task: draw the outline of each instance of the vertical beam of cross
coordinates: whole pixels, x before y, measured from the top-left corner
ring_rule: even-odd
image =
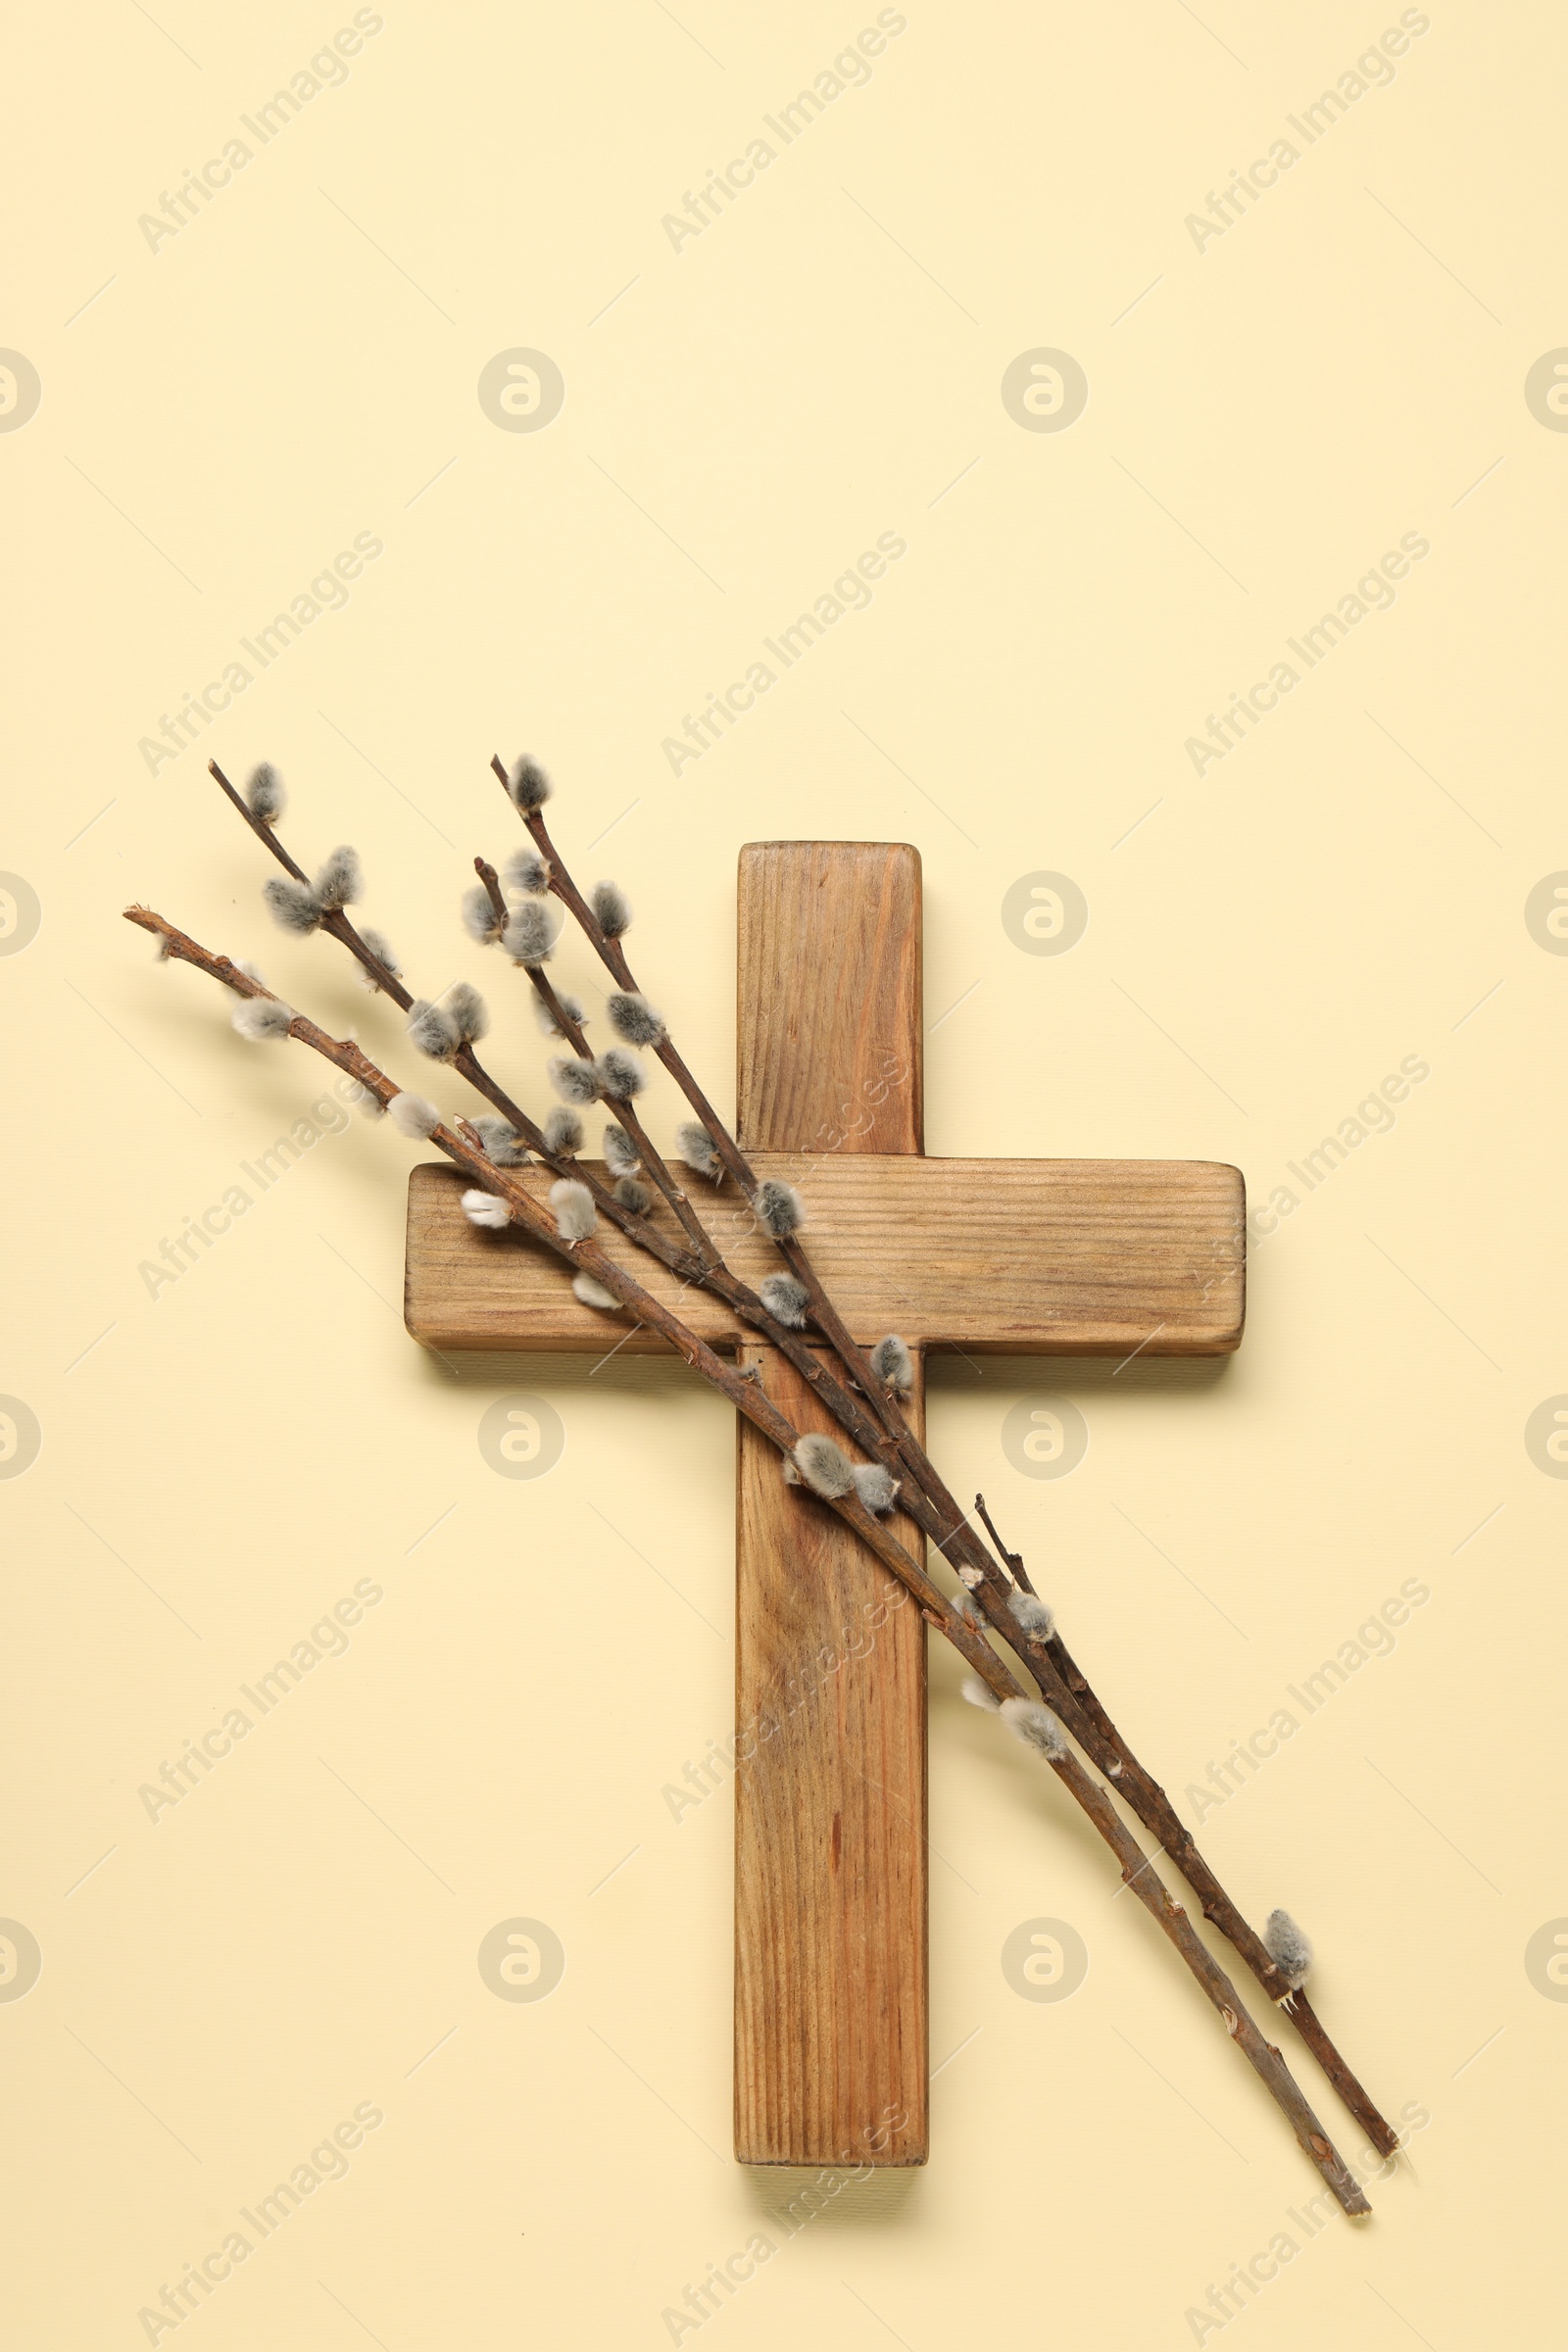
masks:
[[[808,1507],[782,1483],[777,1455],[745,1421],[738,1424],[735,2124],[736,2157],[751,2164],[924,2163],[927,2150],[928,2049],[925,1642],[923,1625],[889,1575],[831,1515]],[[741,856],[739,895],[738,1137],[745,1150],[820,1152],[824,1183],[841,1155],[922,1152],[920,858],[911,847],[884,844],[750,844]],[[765,1345],[742,1348],[783,1409],[803,1428],[831,1427],[797,1371]],[[919,1533],[900,1520],[901,1539],[924,1556]],[[919,1429],[924,1401],[918,1390],[909,1406]]]

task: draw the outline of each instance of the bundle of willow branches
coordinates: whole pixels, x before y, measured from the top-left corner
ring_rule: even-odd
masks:
[[[241,794],[213,762],[211,774],[282,871],[264,886],[269,908],[285,931],[331,936],[356,959],[366,984],[402,1009],[412,1045],[465,1079],[492,1107],[470,1121],[398,1086],[352,1039],[337,1040],[277,997],[250,965],[212,952],[143,906],[125,917],[157,937],[161,954],[207,973],[234,995],[233,1027],[253,1042],[294,1038],[357,1081],[361,1109],[435,1146],[472,1179],[462,1205],[476,1227],[518,1230],[560,1257],[582,1303],[656,1331],[776,1447],[804,1507],[832,1509],[895,1577],[971,1669],[963,1690],[1040,1756],[1111,1849],[1128,1884],[1185,1962],[1347,2214],[1366,2213],[1367,2201],[1293,2077],[1118,1811],[1119,1796],[1185,1879],[1206,1917],[1296,2027],[1380,2157],[1395,2155],[1399,2139],[1336,2049],[1305,1992],[1312,1948],[1287,1912],[1274,1911],[1260,1936],[1242,1916],[1155,1781],[1133,1753],[1064,1642],[1017,1553],[1005,1550],[979,1496],[979,1527],[958,1507],[903,1410],[914,1374],[906,1342],[889,1333],[867,1350],[847,1329],[808,1253],[808,1207],[792,1185],[756,1173],[682,1059],[664,1018],[639,989],[622,945],[632,911],[616,883],[579,890],[544,823],[551,783],[535,760],[491,765],[529,836],[500,871],[480,857],[461,909],[468,933],[525,974],[544,1034],[561,1049],[548,1065],[558,1102],[536,1122],[476,1056],[489,1020],[480,993],[460,981],[439,1002],[414,996],[386,938],[348,916],[364,890],[355,850],[336,848],[312,879],[278,837],[285,797],[275,769],[260,765]],[[606,1228],[690,1284],[711,1292],[796,1366],[854,1450],[823,1433],[801,1434],[767,1396],[760,1379],[721,1358],[605,1246]],[[767,1234],[782,1267],[755,1290],[732,1271],[678,1169],[737,1194],[746,1228]],[[569,918],[613,979],[607,1011],[617,1041],[594,1054],[581,1002],[555,985],[548,968]],[[653,1142],[637,1106],[647,1083],[646,1052],[662,1064],[694,1115],[678,1131],[673,1162]],[[896,1502],[956,1574],[959,1590],[950,1597],[887,1523]],[[606,1109],[602,1169],[582,1157],[585,1109]],[[522,1176],[531,1160],[555,1177],[545,1200]]]

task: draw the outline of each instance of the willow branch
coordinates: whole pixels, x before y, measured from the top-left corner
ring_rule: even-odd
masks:
[[[977,1493],[975,1499],[976,1512],[985,1527],[994,1548],[1007,1569],[1014,1582],[1021,1590],[1032,1594],[1036,1591],[1029,1578],[1021,1556],[1005,1547],[987,1508],[983,1494]]]
[[[1397,2153],[1400,2144],[1398,2136],[1344,2059],[1322,2024],[1303,1987],[1294,1989],[1282,2006],[1345,2105],[1366,2132],[1370,2142],[1385,2158]]]
[[[1054,1770],[1121,1863],[1122,1873],[1183,1958],[1291,2125],[1295,2135],[1348,2214],[1366,2212],[1367,2202],[1274,2047],[1259,2032],[1229,1982],[1115,1810],[1108,1793],[1086,1773],[1063,1741],[1048,1756]],[[471,1132],[437,1120],[427,1139],[489,1193],[505,1200],[512,1220],[569,1266],[591,1273],[632,1314],[667,1339],[692,1368],[722,1394],[788,1461],[794,1457],[801,1435],[766,1396],[760,1384],[729,1366],[590,1237],[566,1239],[551,1214],[510,1171],[493,1165]],[[893,1573],[1001,1703],[1022,1699],[1021,1689],[965,1611],[945,1599],[924,1569],[852,1493],[822,1498]],[[276,1000],[273,992],[148,908],[132,906],[124,918],[160,939],[166,956],[190,964],[242,998]],[[288,1034],[348,1074],[384,1108],[403,1091],[352,1041],[337,1041],[308,1017],[288,1007]]]

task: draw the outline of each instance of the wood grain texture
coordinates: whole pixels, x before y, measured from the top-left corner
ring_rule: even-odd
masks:
[[[923,1008],[921,869],[918,852],[906,845],[808,842],[747,844],[740,856],[737,1029],[737,1138],[748,1154],[773,1152],[916,1153],[923,1152]]]
[[[734,2146],[738,2161],[754,2165],[923,2164],[928,2148],[928,2076],[925,1627],[902,1589],[827,1511],[783,1485],[777,1453],[739,1423],[737,1498]],[[834,1427],[793,1366],[765,1346],[748,1344],[741,1360],[758,1364],[770,1396],[803,1428]],[[911,1522],[896,1513],[894,1532],[922,1558],[925,1542]]]
[[[797,1182],[807,1200],[811,1255],[857,1338],[869,1344],[893,1327],[934,1350],[960,1348],[969,1354],[1090,1354],[1212,1355],[1233,1351],[1242,1338],[1245,1305],[1244,1187],[1239,1170],[1217,1162],[959,1160],[857,1155],[851,1138],[834,1153],[754,1155],[759,1170]],[[514,1232],[497,1235],[468,1226],[459,1203],[467,1179],[445,1164],[416,1167],[410,1177],[406,1314],[414,1336],[440,1348],[590,1349],[604,1346],[605,1319],[575,1301],[558,1260]],[[714,1347],[730,1351],[742,1336],[723,1302],[681,1286],[653,1260],[607,1235],[610,1250]],[[755,1283],[777,1266],[771,1248],[753,1237],[726,1249],[736,1271]],[[641,1332],[624,1344],[630,1351],[662,1350],[663,1344]],[[523,1171],[531,1190],[548,1191],[548,1171]]]
[[[918,2165],[926,2161],[928,2079],[925,1627],[893,1579],[837,1520],[783,1484],[776,1454],[748,1423],[738,1421],[736,1707],[738,1727],[758,1730],[755,1755],[736,1780],[735,2151],[742,2163]],[[866,1153],[918,1154],[922,1149],[921,861],[906,845],[810,843],[748,844],[739,863],[737,1138],[748,1154],[803,1149],[828,1157],[839,1175]],[[831,1427],[795,1368],[764,1345],[748,1340],[741,1354],[802,1428]],[[901,1538],[923,1557],[919,1532],[901,1521]],[[923,1426],[923,1394],[910,1406]]]

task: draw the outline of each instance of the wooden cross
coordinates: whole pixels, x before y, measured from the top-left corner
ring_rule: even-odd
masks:
[[[1244,1307],[1243,1181],[1237,1169],[1212,1162],[935,1160],[923,1157],[920,857],[904,844],[751,844],[740,854],[737,1138],[760,1174],[783,1174],[806,1194],[811,1257],[856,1338],[865,1345],[896,1329],[919,1351],[958,1348],[968,1354],[1219,1355],[1240,1345]],[[738,1423],[735,2114],[736,2159],[749,2164],[923,2163],[928,2146],[925,1627],[895,1582],[838,1521],[783,1485],[777,1455],[746,1421]],[[605,1319],[575,1300],[554,1257],[517,1236],[501,1251],[461,1214],[465,1175],[445,1164],[416,1167],[410,1188],[406,1311],[413,1336],[439,1349],[604,1350]],[[800,1427],[830,1427],[793,1366],[736,1323],[727,1308],[611,1235],[609,1244],[710,1343],[757,1365],[769,1393]],[[765,1241],[722,1242],[734,1270],[756,1284],[778,1263]],[[918,1531],[899,1519],[900,1538],[923,1558]],[[920,1428],[924,1398],[919,1383],[909,1408]],[[641,1332],[625,1348],[662,1348]]]

